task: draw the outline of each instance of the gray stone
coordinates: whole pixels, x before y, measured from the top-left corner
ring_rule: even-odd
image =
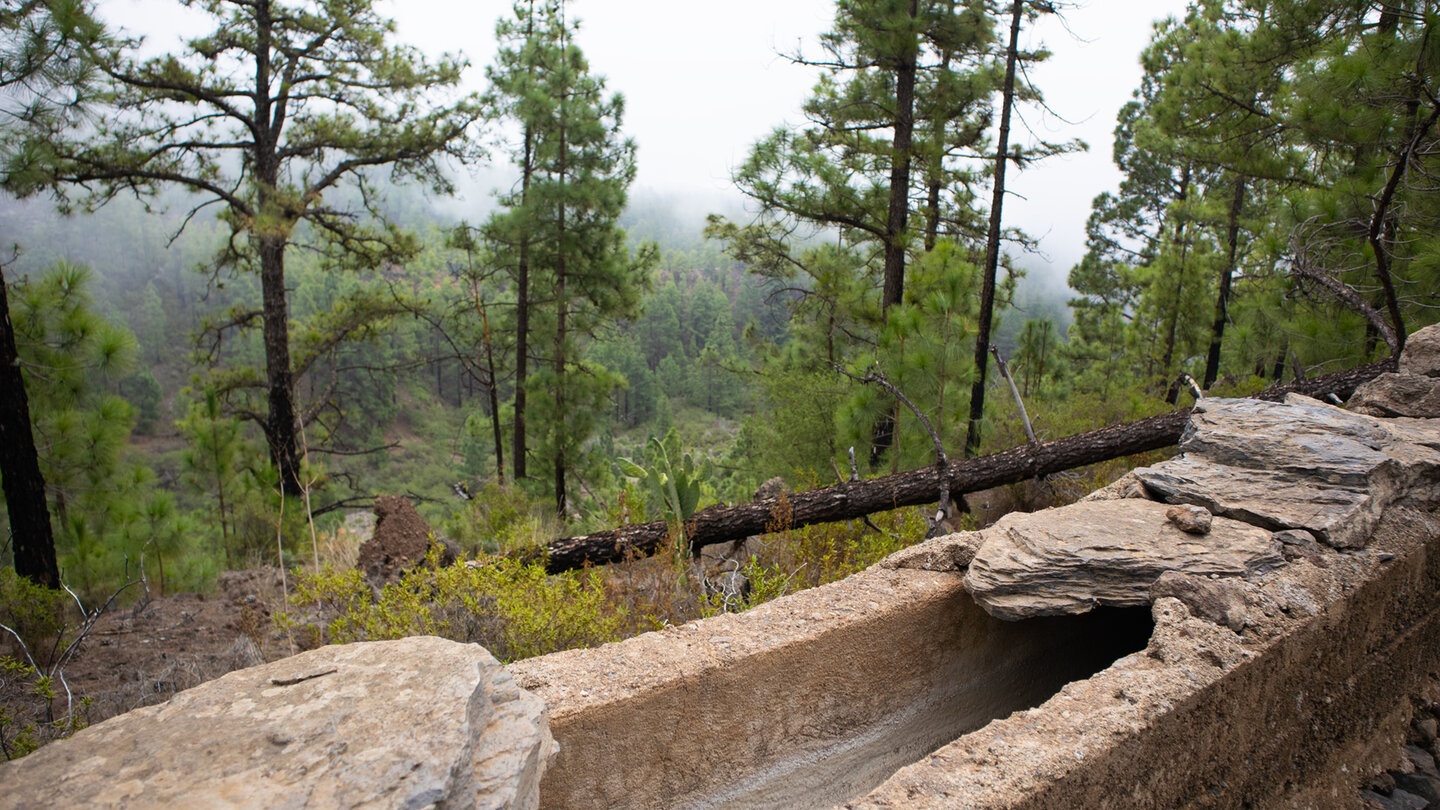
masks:
[[[1385,373],[1357,387],[1345,407],[1358,413],[1379,417],[1400,417],[1433,418],[1440,417],[1440,379],[1416,374]]]
[[[1405,348],[1401,355],[1398,366],[1400,373],[1420,375],[1432,377],[1440,377],[1440,324],[1435,324],[1416,331],[1407,338]]]
[[[1166,597],[1173,597],[1184,603],[1192,615],[1226,627],[1239,634],[1249,621],[1248,602],[1243,587],[1233,579],[1208,579],[1177,571],[1167,571],[1157,579],[1151,589],[1151,597],[1156,600]]]
[[[1013,620],[1035,616],[1083,613],[1098,605],[1133,606],[1151,604],[1151,586],[1167,571],[1181,571],[1201,576],[1242,576],[1277,568],[1285,562],[1270,532],[1224,518],[1215,518],[1210,533],[1202,536],[1182,532],[1166,519],[1167,505],[1138,499],[1084,502],[1038,513],[1009,515],[983,534],[985,539],[968,568],[964,582],[978,603],[995,617]]]
[[[0,768],[0,807],[201,807],[536,808],[540,776],[556,750],[541,701],[523,690],[483,648],[429,637],[325,647],[259,667],[234,672],[176,695],[167,703],[119,715]]]
[[[770,479],[761,484],[755,491],[752,496],[752,502],[757,502],[771,499],[778,498],[788,490],[783,479],[777,476]]]
[[[1182,505],[1170,507],[1165,514],[1169,521],[1182,531],[1192,534],[1206,534],[1211,530],[1213,517],[1207,509],[1197,506]]]
[[[1422,742],[1427,745],[1435,742],[1440,735],[1440,724],[1434,716],[1428,717],[1418,717],[1414,720],[1413,725],[1416,732]]]
[[[1303,559],[1319,567],[1328,567],[1329,563],[1323,554],[1317,538],[1312,532],[1301,529],[1282,530],[1274,534],[1274,539],[1281,544],[1281,552],[1287,561],[1293,562],[1299,559]]]
[[[1415,772],[1427,774],[1436,777],[1440,777],[1440,771],[1433,756],[1427,750],[1415,745],[1405,745],[1404,749],[1406,756],[1414,767]]]
[[[1127,472],[1121,477],[1109,484],[1079,499],[1082,502],[1135,498],[1144,499],[1150,499],[1149,494],[1140,481],[1132,472]]]
[[[1440,806],[1440,778],[1428,774],[1416,772],[1407,774],[1398,774],[1395,778],[1397,788],[1393,796],[1402,792],[1407,792],[1420,797],[1431,806]]]
[[[1243,400],[1206,399],[1197,404],[1181,443],[1182,457],[1134,472],[1146,488],[1167,502],[1195,504],[1222,515],[1275,530],[1307,529],[1335,548],[1361,548],[1385,508],[1405,493],[1408,498],[1430,501],[1440,498],[1440,431],[1418,419],[1399,424],[1345,411],[1293,394],[1283,403]]]
[[[970,564],[984,539],[985,532],[957,532],[922,542],[892,554],[880,563],[882,567],[893,569],[911,569],[931,571],[963,571]]]
[[[1369,800],[1380,810],[1426,810],[1428,803],[1424,798],[1404,790],[1396,789],[1388,796],[1368,791],[1362,791],[1362,798]]]

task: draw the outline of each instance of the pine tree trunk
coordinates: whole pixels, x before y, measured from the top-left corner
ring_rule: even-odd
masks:
[[[1228,300],[1230,296],[1233,276],[1238,258],[1238,248],[1239,222],[1245,198],[1247,179],[1243,176],[1236,178],[1234,195],[1229,213],[1227,240],[1227,262],[1221,273],[1211,340],[1202,388],[1208,390],[1217,380],[1224,331],[1228,315]]]
[[[269,409],[265,431],[272,459],[279,473],[282,493],[288,496],[303,495],[305,488],[301,479],[296,410],[294,406],[294,390],[288,341],[288,313],[284,277],[284,238],[267,234],[257,236],[261,266],[263,337],[266,362]]]
[[[9,518],[16,572],[41,586],[57,589],[61,586],[50,518],[46,501],[45,484],[32,431],[30,411],[8,306],[8,295],[2,267],[0,270],[0,472]]]
[[[1019,447],[983,457],[949,462],[942,473],[933,465],[879,478],[849,482],[787,496],[791,508],[788,515],[775,514],[776,499],[732,507],[713,506],[695,513],[687,525],[687,534],[693,549],[764,533],[778,521],[790,528],[854,519],[876,512],[936,502],[942,485],[955,494],[972,492],[1177,444],[1188,420],[1189,408],[1036,445]],[[547,570],[552,573],[620,561],[635,555],[648,556],[667,546],[670,526],[663,520],[553,541],[548,547]],[[1330,393],[1346,399],[1358,385],[1396,367],[1393,358],[1308,381],[1273,387],[1252,398],[1279,401],[1290,391],[1318,397]]]
[[[270,1],[262,0],[255,5],[256,39],[255,109],[253,119],[258,124],[250,157],[254,161],[255,180],[259,188],[251,237],[259,254],[262,295],[262,332],[266,365],[269,409],[265,430],[272,459],[279,473],[282,494],[289,496],[303,495],[305,488],[301,479],[294,383],[288,340],[288,309],[284,273],[284,254],[290,228],[295,224],[279,198],[279,188],[278,123],[273,120],[270,83],[273,78],[270,62],[273,21]]]
[[[914,120],[914,98],[918,52],[910,52],[896,70],[896,102],[885,243],[884,248],[884,275],[882,299],[882,312],[903,301],[905,263],[904,234],[908,218]],[[918,14],[917,0],[911,0],[908,11],[911,20]]]
[[[1169,380],[1178,330],[1180,303],[1184,291],[1185,269],[1188,262],[1188,244],[1185,238],[1186,219],[1183,213],[1176,222],[1174,245],[1180,250],[1180,265],[1176,274],[1176,282],[1175,293],[1160,372],[1162,386]],[[1182,171],[1181,189],[1176,198],[1176,203],[1184,203],[1188,198],[1188,190],[1192,167],[1187,163]],[[1167,402],[1174,404],[1178,398],[1178,387],[1173,396],[1167,396]]]
[[[557,312],[555,354],[555,408],[551,429],[555,448],[554,469],[554,493],[558,517],[563,521],[566,513],[566,488],[565,417],[566,387],[565,372],[566,326],[568,303],[566,296],[567,257],[565,248],[567,223],[566,212],[567,174],[568,122],[563,98],[560,105],[558,151],[558,176],[560,191],[560,201],[557,207],[556,259],[555,263]]]
[[[904,232],[908,222],[911,159],[914,122],[914,96],[918,53],[909,53],[896,70],[895,114],[884,252],[882,315],[903,301],[905,262]],[[898,403],[892,403],[889,409],[877,418],[872,426],[870,460],[873,469],[894,444]],[[908,11],[912,20],[918,12],[918,0],[911,0]]]
[[[493,344],[486,310],[479,296],[478,286],[476,292],[477,304],[481,310],[487,371],[487,384],[492,430],[493,443],[496,460],[496,472],[499,483],[503,485],[505,481],[504,462],[504,443],[499,411],[498,382],[494,358]]]
[[[526,477],[526,424],[529,318],[529,274],[530,266],[528,234],[520,238],[516,285],[516,386],[514,400],[514,421],[512,447],[514,478],[517,482]],[[521,200],[522,207],[526,204],[533,171],[533,157],[534,135],[528,124],[525,132]]]
[[[992,324],[997,270],[998,266],[1006,168],[1008,160],[1010,119],[1013,105],[1016,63],[1018,54],[1018,40],[1024,3],[1020,0],[1013,0],[1010,33],[1006,54],[1006,67],[993,184],[992,203],[988,227],[983,281],[979,309],[979,319],[974,356],[976,378],[972,387],[969,417],[964,454],[967,458],[975,455],[980,447],[988,355]]]

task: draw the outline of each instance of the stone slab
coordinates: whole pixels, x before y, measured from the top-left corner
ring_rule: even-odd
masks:
[[[1181,443],[1182,457],[1133,472],[1150,493],[1168,502],[1200,505],[1215,513],[1276,530],[1307,529],[1335,548],[1362,548],[1385,508],[1402,497],[1421,503],[1433,502],[1440,492],[1440,432],[1423,420],[1384,421],[1293,395],[1280,404],[1253,400],[1204,400],[1197,405]]]
[[[1151,604],[1151,587],[1166,571],[1180,571],[1199,576],[1244,576],[1284,565],[1279,544],[1269,531],[1225,518],[1215,518],[1209,533],[1200,535],[1185,533],[1168,520],[1166,504],[1137,499],[1084,502],[1031,514],[1010,514],[984,533],[986,537],[967,570],[965,582],[973,597],[991,615],[1008,620],[1086,612],[1097,605],[1136,606]]]
[[[258,667],[237,671],[179,694],[166,703],[119,715],[0,768],[0,808],[64,807],[287,808],[532,808],[538,805],[538,780],[555,750],[542,701],[524,691],[485,649],[428,636],[401,640],[329,646]]]

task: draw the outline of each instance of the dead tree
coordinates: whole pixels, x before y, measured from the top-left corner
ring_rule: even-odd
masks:
[[[969,493],[1177,444],[1191,412],[1188,408],[1047,442],[1018,447],[991,455],[908,471],[868,480],[843,482],[836,485],[786,496],[789,509],[777,518],[778,497],[736,506],[713,506],[695,513],[687,525],[687,537],[695,549],[773,530],[778,522],[790,528],[851,519],[886,510],[935,502],[937,492]],[[624,526],[588,535],[560,539],[548,544],[547,570],[552,573],[620,561],[632,556],[648,556],[668,544],[669,528],[664,521]],[[1293,392],[1319,398],[1333,395],[1346,400],[1358,385],[1396,367],[1392,358],[1323,377],[1270,388],[1251,397],[1276,401]]]

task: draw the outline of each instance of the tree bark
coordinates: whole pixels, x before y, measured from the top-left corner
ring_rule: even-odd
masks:
[[[271,455],[279,474],[282,494],[289,496],[302,496],[306,489],[301,479],[294,382],[288,339],[288,306],[284,272],[284,254],[294,218],[280,198],[278,145],[285,112],[283,105],[272,107],[270,88],[273,77],[270,64],[271,38],[274,22],[269,1],[255,4],[257,42],[255,76],[255,142],[250,152],[258,185],[256,222],[251,225],[252,237],[259,257],[262,294],[262,331],[268,387],[268,412],[265,430]]]
[[[1018,57],[1018,40],[1024,4],[1023,0],[1013,0],[1009,42],[1006,53],[1006,70],[1002,95],[1002,106],[995,163],[992,202],[988,226],[984,271],[974,358],[976,378],[972,387],[969,417],[964,454],[967,458],[978,452],[981,440],[980,424],[983,417],[987,365],[999,255],[1006,168],[1008,159],[1010,118],[1013,105],[1016,62]]]
[[[1206,391],[1213,386],[1218,376],[1224,330],[1228,317],[1228,300],[1231,293],[1232,281],[1238,258],[1239,221],[1245,198],[1247,179],[1243,175],[1237,177],[1228,220],[1227,245],[1227,260],[1221,274],[1210,343],[1202,386]]]
[[[2,267],[0,270],[0,477],[8,510],[16,572],[39,585],[56,589],[61,586],[51,524],[45,496],[45,486],[32,431],[30,412],[8,305],[8,296]]]
[[[869,480],[851,482],[787,496],[789,511],[785,515],[777,498],[731,507],[715,506],[699,511],[685,525],[693,549],[776,530],[858,518],[875,512],[935,502],[943,488],[955,494],[972,492],[1177,444],[1190,415],[1188,408],[1036,445],[1019,447],[979,458],[948,462],[943,471],[931,466]],[[663,520],[553,541],[548,547],[547,571],[553,573],[653,554],[668,543],[668,526]],[[1275,401],[1292,392],[1313,396],[1333,394],[1346,399],[1358,385],[1396,367],[1393,358],[1308,381],[1273,387],[1251,397]]]
[[[526,477],[527,446],[526,435],[526,415],[527,399],[526,382],[528,373],[529,301],[530,240],[526,234],[520,242],[516,281],[516,377],[514,401],[514,419],[512,449],[514,480],[518,482]],[[524,136],[524,157],[522,169],[521,206],[526,207],[533,171],[534,149],[534,133],[527,123]]]
[[[261,268],[263,311],[263,335],[268,387],[268,413],[265,431],[272,459],[279,471],[281,488],[285,496],[303,496],[305,489],[300,473],[300,458],[294,402],[294,389],[288,341],[288,312],[284,276],[284,237],[262,235],[258,237]]]
[[[914,98],[918,53],[913,51],[905,55],[896,69],[896,105],[884,252],[884,275],[882,299],[882,313],[903,300],[905,261],[905,247],[903,237],[907,225],[909,209],[910,175],[914,120]],[[911,0],[908,11],[912,20],[918,13],[917,0]]]
[[[903,301],[905,262],[906,256],[903,235],[908,223],[914,120],[914,95],[917,71],[918,45],[917,51],[905,55],[895,70],[895,113],[886,225],[884,239],[884,257],[882,303],[882,315]],[[889,409],[878,417],[872,426],[870,460],[872,468],[877,465],[894,444],[898,403],[891,403]],[[918,0],[911,0],[907,10],[912,20],[918,13]]]

